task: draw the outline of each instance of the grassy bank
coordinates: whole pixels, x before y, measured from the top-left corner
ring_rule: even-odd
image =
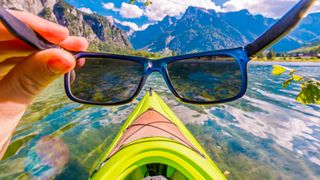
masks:
[[[254,61],[261,62],[320,62],[320,58],[309,58],[305,59],[307,58],[290,57],[276,57],[271,59],[263,58],[258,58],[256,57],[251,59]]]

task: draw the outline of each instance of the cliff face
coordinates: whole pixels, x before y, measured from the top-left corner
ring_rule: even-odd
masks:
[[[87,38],[90,42],[90,46],[89,50],[94,51],[109,51],[107,52],[125,51],[131,49],[131,45],[125,32],[111,24],[105,17],[95,14],[87,14],[82,12],[78,10],[74,7],[61,0],[0,0],[0,6],[2,6],[9,9],[13,9],[25,11],[44,17],[44,18],[62,25],[68,27],[71,35],[79,36]]]
[[[59,2],[57,1],[59,0],[22,0],[24,1],[18,0],[1,0],[0,3],[0,5],[6,8],[13,9],[21,10],[31,12],[29,13],[37,14],[37,15],[41,13],[45,7],[47,7],[51,9],[53,9],[54,5]]]

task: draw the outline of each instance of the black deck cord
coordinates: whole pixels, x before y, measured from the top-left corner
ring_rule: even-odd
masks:
[[[146,126],[149,126],[154,128],[159,129],[175,137],[183,142],[189,146],[193,148],[191,149],[195,149],[195,151],[199,153],[200,155],[201,153],[194,148],[187,140],[187,142],[177,136],[166,130],[162,128],[160,128],[156,126],[152,125],[154,123],[148,123],[150,124],[135,124],[130,126],[130,127],[137,126],[142,126],[142,127],[138,129],[140,130]],[[134,133],[136,133],[138,130],[137,131],[133,133],[132,135],[127,138],[126,139],[126,140],[132,136],[134,135]],[[155,123],[157,122],[153,122]],[[169,123],[168,121],[167,123]],[[173,122],[172,124],[174,124]]]
[[[133,124],[126,128],[126,130],[130,128],[131,127],[140,125],[143,127],[141,127],[134,132],[129,136],[117,144],[120,144],[125,141],[131,137],[136,133],[146,126],[150,126],[161,130],[168,133],[169,134],[175,137],[186,144],[192,148],[190,149],[192,149],[198,153],[202,156],[204,157],[202,153],[197,150],[194,146],[187,141],[187,142],[183,140],[177,136],[164,129],[154,126],[150,125],[156,123],[161,123],[161,122],[165,123],[169,123],[172,124],[178,128],[174,123],[169,120],[169,122],[165,121],[158,121],[146,124]],[[137,119],[142,115],[145,113],[142,113]],[[124,146],[122,145],[121,144],[120,149]],[[167,119],[166,117],[160,114],[162,116]]]
[[[156,123],[165,123],[172,124],[176,125],[174,123],[165,121],[156,121],[151,123],[145,124],[136,124],[130,125],[130,126],[126,128],[126,130],[131,128],[132,127],[140,125],[139,126],[141,125],[142,127],[139,128],[131,134],[131,135],[124,139],[119,142],[118,144],[121,144],[122,143],[131,137],[143,128],[148,125]],[[119,146],[122,147],[122,146],[123,145]]]
[[[157,126],[145,124],[144,126],[150,126],[161,130],[168,133],[169,134],[175,137],[189,146],[191,146],[189,147],[198,153],[202,156],[203,156],[197,149],[192,146],[192,144],[189,144],[191,143],[185,141],[174,134],[162,128],[157,127]]]

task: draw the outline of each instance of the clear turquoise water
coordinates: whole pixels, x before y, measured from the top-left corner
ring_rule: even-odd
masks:
[[[281,89],[281,83],[286,77],[274,77],[271,73],[271,65],[254,63],[249,66],[249,86],[247,94],[241,99],[234,102],[212,106],[194,106],[180,103],[171,94],[159,74],[153,74],[149,79],[145,89],[151,87],[158,92],[180,118],[194,134],[220,168],[224,171],[230,171],[229,179],[320,179],[320,105],[305,106],[297,103],[294,99],[299,89],[299,85],[293,85],[286,89]],[[92,166],[101,153],[105,151],[126,118],[146,91],[143,91],[137,100],[130,104],[116,107],[105,107],[82,105],[69,101],[64,94],[62,82],[60,79],[47,89],[35,102],[24,116],[15,133],[8,151],[4,159],[0,163],[0,179],[11,179],[15,178],[32,179],[46,179],[50,178],[63,179],[87,179]],[[302,74],[320,79],[320,64],[285,63],[285,65],[295,68]]]

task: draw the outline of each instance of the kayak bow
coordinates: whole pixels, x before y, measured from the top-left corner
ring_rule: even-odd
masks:
[[[184,125],[177,117],[163,100],[154,92],[150,91],[139,103],[130,115],[116,137],[108,150],[100,159],[97,167],[92,174],[91,179],[152,179],[153,176],[162,179],[226,179],[219,169],[201,146]]]

